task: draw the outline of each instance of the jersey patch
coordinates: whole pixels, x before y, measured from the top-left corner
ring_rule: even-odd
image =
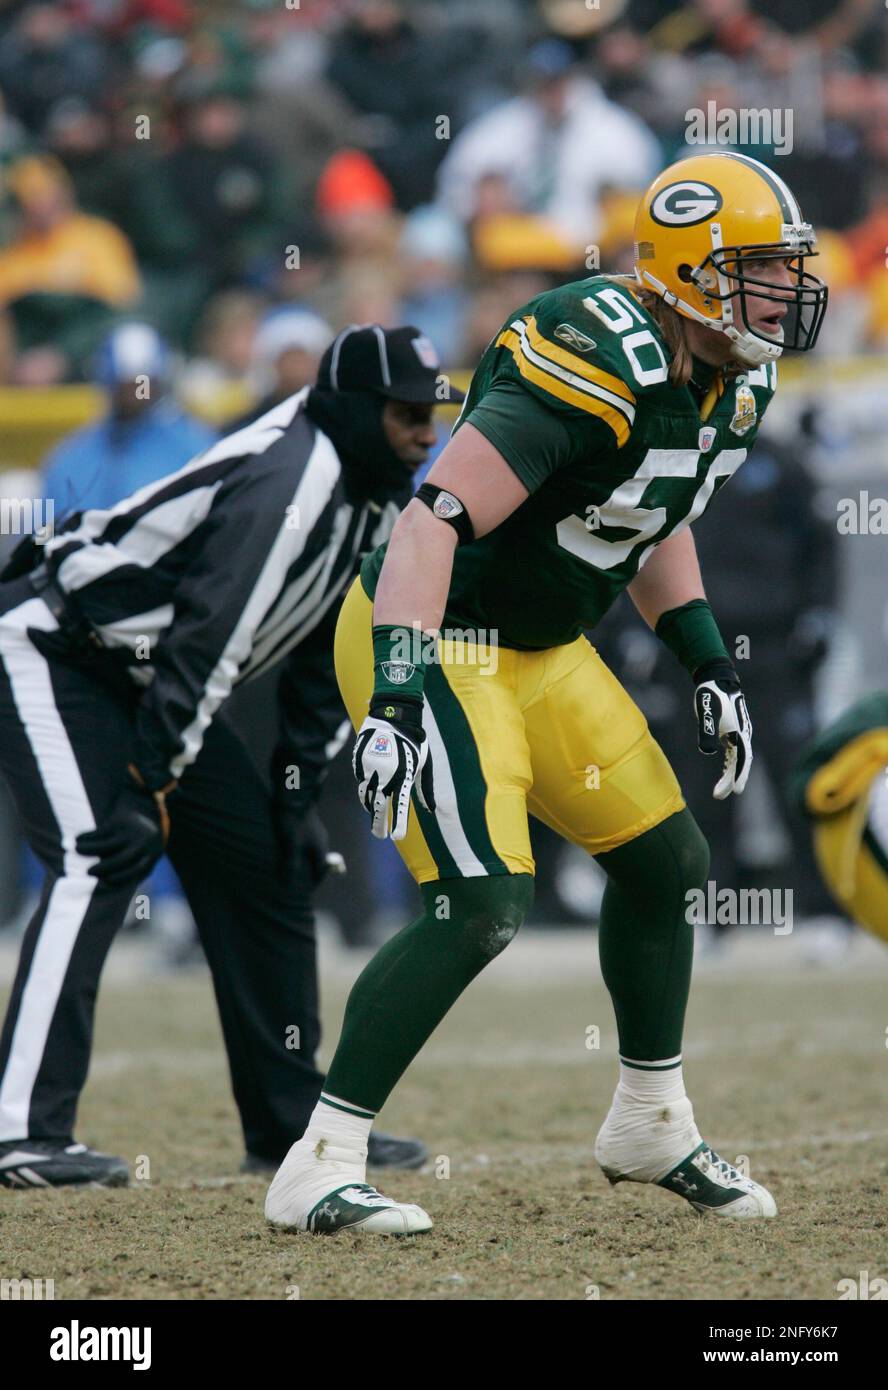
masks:
[[[754,393],[745,382],[736,386],[735,407],[735,412],[729,427],[732,432],[740,436],[744,435],[756,424],[757,418],[756,403]]]

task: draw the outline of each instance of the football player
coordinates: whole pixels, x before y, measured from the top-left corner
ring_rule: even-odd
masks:
[[[609,876],[598,931],[602,973],[616,1012],[620,1055],[620,1081],[594,1150],[608,1179],[658,1184],[717,1217],[762,1218],[777,1212],[771,1194],[717,1155],[699,1133],[682,1078],[682,1031],[691,973],[693,930],[687,918],[687,895],[707,880],[708,848],[643,717],[584,636],[623,589],[692,677],[700,751],[724,756],[715,797],[743,792],[751,765],[751,726],[736,672],[705,597],[690,526],[744,460],[776,386],[776,363],[783,350],[813,348],[825,313],[828,290],[804,268],[816,240],[786,183],[754,159],[721,152],[691,158],[665,169],[643,196],[636,219],[635,278],[599,275],[544,293],[512,314],[480,361],[452,439],[394,528],[391,541],[368,558],[342,609],[335,648],[340,687],[356,729],[354,769],[375,836],[392,835],[421,890],[425,911],[377,952],[351,991],[339,1045],[306,1135],[289,1151],[268,1192],[265,1215],[275,1224],[314,1231],[416,1232],[432,1225],[421,1207],[394,1202],[365,1184],[364,1155],[372,1121],[403,1072],[468,983],[512,939],[531,903],[534,865],[528,839],[528,812],[592,854]]]
[[[810,818],[815,854],[822,878],[838,904],[855,921],[888,943],[888,692],[881,691],[859,701],[814,738],[803,752],[789,784],[792,801]]]

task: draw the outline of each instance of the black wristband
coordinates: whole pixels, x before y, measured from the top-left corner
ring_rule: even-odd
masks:
[[[714,658],[697,668],[693,673],[693,678],[695,685],[705,681],[714,680],[720,681],[724,684],[733,685],[740,690],[740,682],[733,664],[725,658]]]
[[[369,707],[369,714],[374,717],[380,717],[418,732],[422,732],[422,702],[409,698],[393,699],[387,696],[377,694],[372,697]]]

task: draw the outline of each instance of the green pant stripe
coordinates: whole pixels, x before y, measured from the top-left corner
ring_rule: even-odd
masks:
[[[654,1062],[648,1063],[630,1062],[621,1057],[620,1060],[622,1064],[630,1069],[648,1071],[663,1071],[676,1069],[682,1066],[682,1061],[680,1058],[676,1061],[665,1064]]]
[[[319,1098],[320,1102],[334,1109],[366,1119],[375,1119],[375,1112],[367,1111],[358,1107],[339,1103],[330,1099],[326,1095],[322,1094]]]
[[[463,710],[440,665],[432,664],[426,670],[425,691],[446,750],[457,798],[457,809],[461,826],[473,854],[493,873],[509,873],[508,869],[496,851],[488,829],[485,812],[487,790],[473,733]],[[414,796],[414,805],[419,813],[421,827],[442,878],[462,875],[446,845],[433,815],[418,807]]]

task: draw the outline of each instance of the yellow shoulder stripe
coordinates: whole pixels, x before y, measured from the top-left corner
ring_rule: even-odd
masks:
[[[530,362],[523,352],[520,338],[512,329],[502,331],[497,341],[497,346],[506,346],[512,354],[521,376],[547,393],[584,412],[597,416],[607,423],[614,432],[619,447],[623,446],[629,438],[630,426],[625,416],[616,408],[599,399],[573,387]]]
[[[635,395],[622,379],[587,361],[563,347],[555,344],[540,333],[535,319],[532,315],[527,322],[527,336],[531,345],[536,352],[586,380],[604,387],[632,404],[636,402]]]

